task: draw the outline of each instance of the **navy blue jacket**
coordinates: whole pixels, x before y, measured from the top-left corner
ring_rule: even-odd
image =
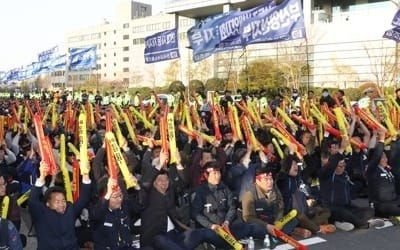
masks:
[[[40,196],[42,192],[42,187],[33,186],[28,203],[29,210],[37,234],[38,250],[78,250],[79,248],[75,231],[75,220],[80,214],[82,210],[87,204],[90,198],[91,184],[82,184],[81,187],[79,199],[73,204],[69,202],[68,203],[64,214],[60,214],[49,208],[43,203],[40,200]]]
[[[380,160],[382,156],[384,150],[384,146],[382,142],[378,142],[375,148],[367,168],[367,173],[369,193],[369,197],[372,202],[378,203],[389,202],[393,201],[397,199],[395,184],[395,178],[393,172],[397,172],[399,168],[399,164],[394,164],[392,169],[387,169],[379,165]],[[395,147],[396,143],[392,143],[391,150],[396,151]]]
[[[96,250],[109,249],[123,249],[132,247],[133,239],[130,228],[132,215],[137,212],[133,201],[124,200],[120,209],[113,210],[109,210],[109,200],[101,200],[93,207],[91,217],[93,228],[93,233],[94,247]]]
[[[322,205],[326,207],[344,207],[351,206],[350,186],[351,184],[350,179],[346,172],[340,175],[334,173],[337,166],[338,160],[336,159],[331,160],[331,157],[336,158],[340,157],[335,155],[330,157],[330,162],[328,166],[320,168],[320,176],[319,174],[320,182],[320,188]]]

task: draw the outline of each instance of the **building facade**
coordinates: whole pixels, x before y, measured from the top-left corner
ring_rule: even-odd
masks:
[[[309,85],[344,88],[358,86],[367,80],[383,84],[393,84],[397,77],[392,68],[395,62],[395,42],[382,38],[384,31],[391,28],[390,22],[397,8],[390,1],[368,0],[304,0],[303,5],[307,34],[307,39],[277,43],[252,45],[243,50],[219,53],[204,61],[193,63],[192,53],[188,46],[186,32],[197,20],[213,14],[239,9],[244,10],[255,6],[265,1],[258,0],[169,0],[164,13],[152,15],[150,5],[129,1],[120,1],[116,7],[116,19],[113,23],[107,22],[73,31],[67,34],[66,48],[78,47],[96,44],[98,49],[98,69],[90,72],[66,72],[67,85],[75,85],[94,77],[100,82],[121,82],[127,87],[147,86],[151,87],[164,85],[176,79],[180,79],[186,84],[193,79],[206,80],[214,77],[227,78],[238,74],[253,60],[264,58],[272,58],[282,65],[290,65],[291,61],[298,61],[309,65],[310,73],[294,83],[293,77],[288,77],[287,86]],[[181,59],[149,64],[144,64],[144,38],[155,33],[178,27]],[[239,78],[232,77],[235,82]]]

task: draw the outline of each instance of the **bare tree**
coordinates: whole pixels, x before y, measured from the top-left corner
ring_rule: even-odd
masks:
[[[197,79],[202,80],[200,81],[204,82],[209,78],[211,71],[210,64],[208,60],[206,59],[199,62],[195,63],[194,64],[194,78]]]
[[[307,45],[305,41],[301,42],[296,42],[291,41],[291,42],[282,43],[283,46],[277,47],[278,61],[279,68],[283,75],[282,77],[286,80],[286,87],[299,89],[301,80],[303,76],[307,75],[307,49],[306,47]]]
[[[144,77],[143,78],[143,74],[139,73],[141,72],[136,70],[135,71],[131,73],[131,79],[134,85],[134,87],[136,87],[140,86],[143,81]]]
[[[174,60],[170,62],[168,66],[165,70],[164,72],[165,78],[167,82],[168,83],[173,82],[171,81],[177,80],[180,72],[180,61],[178,60]]]
[[[343,88],[347,88],[349,84],[353,83],[352,87],[356,87],[354,83],[358,83],[360,81],[359,74],[353,69],[351,65],[343,64],[344,63],[339,63],[337,59],[333,57],[332,62],[333,60],[333,69],[336,73],[338,88],[341,88],[340,85],[342,83],[344,84]]]
[[[386,82],[393,82],[398,79],[395,79],[396,68],[395,61],[396,63],[395,56],[395,49],[386,47],[383,46],[383,41],[381,41],[381,47],[378,49],[370,44],[364,44],[364,49],[369,59],[371,68],[371,72],[375,78],[376,83],[378,87],[383,88]]]

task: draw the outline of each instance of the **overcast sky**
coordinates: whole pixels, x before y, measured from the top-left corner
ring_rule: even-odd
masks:
[[[29,64],[37,59],[37,54],[41,52],[64,42],[66,31],[77,29],[98,23],[105,18],[111,22],[114,22],[115,8],[117,2],[123,0],[0,0],[0,30],[1,34],[0,51],[0,70],[6,71],[11,69]],[[162,10],[166,0],[138,0],[141,2],[153,5],[153,14]]]

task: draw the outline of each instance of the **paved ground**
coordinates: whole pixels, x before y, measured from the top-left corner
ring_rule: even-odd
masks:
[[[396,250],[400,249],[400,242],[399,238],[400,234],[400,226],[393,226],[381,229],[374,229],[356,230],[349,232],[338,231],[333,234],[315,237],[308,240],[308,241],[327,240],[324,242],[318,243],[307,246],[309,250],[338,250],[336,249],[349,250]],[[32,250],[36,250],[37,246],[35,237],[28,237],[28,243],[25,249]],[[281,245],[276,248],[276,250],[294,249],[286,245]],[[261,242],[256,242],[256,249],[266,249],[261,246]],[[26,226],[23,226],[22,229],[24,233],[28,232]]]
[[[308,248],[310,250],[335,250],[339,249],[344,250],[400,250],[400,226],[391,226],[380,229],[374,229],[376,228],[356,230],[349,232],[338,231],[332,234],[326,235],[320,235],[309,239],[304,243]],[[28,241],[26,249],[31,250],[37,250],[36,237],[27,237]],[[28,230],[27,224],[30,225],[30,223],[27,218],[26,213],[22,213],[23,221],[28,221],[27,223],[22,223],[21,231],[27,236]],[[275,250],[294,249],[287,245],[280,245]],[[267,249],[262,247],[262,242],[256,241],[256,249]],[[313,241],[324,241],[319,243],[309,244]],[[365,205],[363,200],[360,204]]]

